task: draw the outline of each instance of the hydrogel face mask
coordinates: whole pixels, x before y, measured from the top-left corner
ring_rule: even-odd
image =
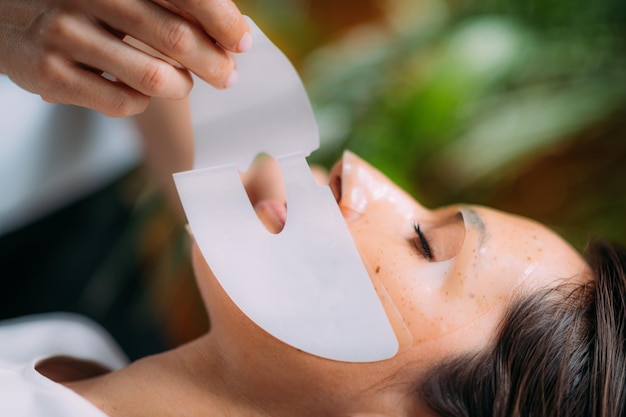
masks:
[[[203,135],[196,133],[194,170],[173,175],[192,232],[201,252],[222,287],[236,305],[256,324],[279,340],[305,352],[328,359],[349,362],[379,361],[393,357],[398,352],[398,341],[329,187],[317,185],[305,158],[319,146],[318,130],[307,94],[293,66],[252,21],[248,20],[254,41],[253,49],[243,54],[233,55],[239,75],[238,84],[226,90],[216,90],[204,99],[202,111],[211,118]],[[283,176],[288,208],[285,226],[278,235],[268,232],[256,215],[240,178],[240,172],[247,171],[255,157],[261,153],[268,154],[277,160]]]

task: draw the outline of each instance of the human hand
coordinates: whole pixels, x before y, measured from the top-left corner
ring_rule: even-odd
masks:
[[[71,104],[90,108],[115,117],[132,115],[144,111],[152,97],[181,99],[187,96],[193,84],[189,71],[218,88],[225,88],[235,83],[237,76],[232,59],[226,51],[242,52],[251,46],[248,24],[231,0],[156,0],[152,1],[138,0],[3,0],[0,4],[0,73],[5,73],[17,84],[29,91],[40,95],[47,102]],[[164,55],[168,60],[160,59],[123,41],[127,34]],[[110,74],[115,80],[103,78],[102,73]]]

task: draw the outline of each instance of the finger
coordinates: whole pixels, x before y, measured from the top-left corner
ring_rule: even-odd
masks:
[[[318,165],[311,165],[310,168],[312,173],[315,180],[318,185],[328,185],[329,183],[329,174],[327,170],[323,167]]]
[[[118,3],[114,2],[97,5],[103,9],[96,12],[102,17],[107,25],[130,35],[169,57],[196,74],[204,80],[218,88],[224,88],[233,84],[236,79],[234,72],[234,63],[228,54],[220,47],[198,26],[180,16],[165,9],[152,2],[130,1],[125,1]]]
[[[257,159],[246,173],[243,174],[242,179],[244,186],[253,205],[263,200],[271,200],[280,202],[284,204],[286,201],[286,193],[281,169],[275,158],[264,156]]]
[[[117,37],[100,27],[94,26],[85,19],[78,19],[70,30],[76,31],[76,35],[67,37],[74,40],[71,50],[73,59],[79,63],[113,75],[117,80],[144,95],[169,99],[181,99],[187,96],[193,84],[192,80],[187,71],[177,68],[170,64],[123,42]]]
[[[286,222],[287,214],[287,210],[286,206],[275,201],[270,201],[267,200],[257,203],[254,208],[258,218],[259,218],[268,231],[275,234],[280,232],[283,228]]]
[[[230,0],[169,0],[168,2],[173,4],[179,9],[195,18],[209,35],[224,48],[232,52],[244,52],[250,48],[252,43],[249,27],[243,16],[235,4]]]
[[[42,88],[40,92],[42,99],[48,102],[68,104],[89,108],[111,117],[123,117],[137,114],[143,112],[149,104],[150,98],[123,84],[110,81],[91,71],[59,57],[55,56],[42,63],[41,68],[47,75],[48,84],[52,86],[51,88]]]
[[[198,26],[202,26],[198,20],[194,17],[188,13],[180,9],[168,1],[166,0],[152,0],[152,1],[170,11],[177,14],[194,23],[198,25]]]

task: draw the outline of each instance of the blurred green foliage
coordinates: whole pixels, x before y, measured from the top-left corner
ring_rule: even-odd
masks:
[[[282,0],[243,0],[238,3],[243,12],[252,16],[298,66],[312,99],[321,132],[322,147],[311,156],[311,161],[329,166],[346,147],[365,158],[431,207],[459,201],[490,205],[538,219],[550,225],[581,249],[588,237],[596,234],[626,242],[626,222],[622,219],[626,201],[626,41],[626,4],[623,0],[585,1],[488,0],[479,2],[466,0],[390,0],[377,2]],[[341,12],[350,23],[340,27]],[[354,22],[360,12],[362,21]]]

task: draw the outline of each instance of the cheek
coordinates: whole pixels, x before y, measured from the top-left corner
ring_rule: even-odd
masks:
[[[469,277],[454,268],[454,261],[450,260],[442,263],[432,264],[420,269],[412,274],[398,276],[396,282],[389,282],[389,292],[412,335],[415,343],[421,343],[442,337],[474,322],[490,311],[494,304],[483,294],[473,291],[468,291],[465,287]]]
[[[458,331],[479,322],[494,318],[509,299],[511,283],[497,278],[509,275],[505,268],[500,271],[492,265],[486,270],[482,269],[482,263],[475,260],[476,253],[464,254],[443,262],[429,262],[406,247],[411,244],[400,240],[393,241],[388,238],[384,242],[376,245],[363,245],[360,249],[369,272],[383,301],[388,298],[392,307],[387,309],[391,320],[400,317],[404,332],[410,333],[410,338],[403,337],[404,346],[424,343]],[[484,262],[491,263],[499,260],[485,258]]]
[[[431,369],[434,364],[456,355],[480,350],[485,348],[493,339],[495,335],[495,331],[502,317],[503,309],[493,309],[491,313],[482,315],[470,322],[469,322],[453,331],[441,334],[435,337],[425,339],[418,343],[415,343],[401,353],[405,358],[409,358],[409,363],[413,366],[427,370]]]
[[[410,248],[410,243],[405,240],[393,240],[388,237],[376,245],[363,243],[359,249],[369,273],[384,304],[388,300],[392,308],[387,308],[389,317],[392,322],[399,317],[402,323],[402,332],[396,331],[402,345],[419,343],[439,337],[459,327],[468,317],[468,313],[476,314],[476,299],[467,300],[459,298],[459,294],[451,293],[445,284],[450,282],[455,259],[434,263],[429,262]],[[367,235],[371,237],[377,235],[370,231]],[[401,326],[393,325],[396,330]],[[404,337],[408,333],[410,337]]]

